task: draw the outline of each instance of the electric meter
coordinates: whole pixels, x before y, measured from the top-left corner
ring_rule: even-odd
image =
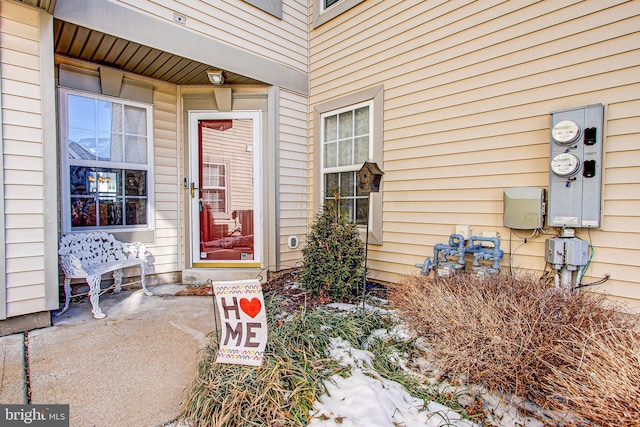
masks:
[[[571,153],[560,153],[553,157],[551,161],[551,169],[553,173],[559,176],[564,177],[570,176],[574,174],[579,170],[580,166],[580,162],[579,158],[575,155]]]
[[[562,120],[553,126],[551,133],[553,140],[557,143],[561,145],[569,144],[577,140],[580,135],[580,128],[578,124],[571,120]]]
[[[546,217],[548,225],[553,227],[596,228],[600,226],[601,216],[602,186],[603,168],[604,107],[601,103],[551,112],[549,139],[549,186]]]

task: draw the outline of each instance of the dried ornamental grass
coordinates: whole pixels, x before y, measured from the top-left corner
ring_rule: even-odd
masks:
[[[535,385],[547,371],[548,355],[559,332],[555,322],[549,320],[554,318],[561,323],[563,315],[563,295],[543,290],[544,285],[536,281],[516,280],[507,276],[498,276],[489,280],[480,282],[467,275],[460,275],[453,279],[433,282],[427,278],[415,276],[409,277],[400,285],[393,288],[390,298],[391,304],[404,314],[403,316],[418,333],[428,339],[437,366],[444,375],[454,377],[466,373],[470,382],[484,384],[489,390],[506,392],[529,398],[543,397]]]
[[[330,376],[337,368],[333,362],[322,355],[322,349],[328,338],[321,335],[312,340],[307,334],[296,337],[295,331],[302,319],[298,318],[280,325],[272,321],[268,324],[269,332],[268,343],[262,365],[258,367],[215,363],[218,345],[216,334],[211,336],[211,342],[200,354],[195,383],[192,385],[183,410],[184,416],[195,426],[212,426],[217,427],[230,426],[305,426],[309,411],[318,395],[322,392],[320,380]]]
[[[623,328],[616,324],[604,329],[589,330],[575,328],[570,342],[565,346],[558,346],[555,353],[562,365],[552,367],[551,372],[543,385],[545,390],[554,398],[553,403],[556,408],[577,413],[586,419],[603,426],[640,426],[640,332],[631,325]]]
[[[410,276],[391,290],[390,301],[412,328],[426,338],[433,352],[434,361],[444,376],[454,377],[464,373],[472,383],[482,384],[490,390],[512,394],[532,401],[542,406],[570,410],[579,417],[604,425],[636,425],[633,420],[639,420],[640,379],[638,334],[632,319],[623,316],[612,308],[605,306],[603,297],[588,293],[565,293],[529,276],[499,276],[480,281],[465,274],[451,279],[439,279],[435,281],[423,276]],[[607,420],[621,419],[620,423],[611,423]]]
[[[330,337],[340,337],[359,347],[364,346],[372,331],[389,326],[389,318],[379,313],[339,313],[324,309],[297,312],[284,319],[274,315],[274,308],[279,306],[278,302],[265,295],[269,331],[268,342],[262,366],[256,367],[215,363],[218,345],[216,335],[212,334],[210,344],[202,350],[199,358],[196,377],[183,406],[183,416],[194,426],[232,427],[245,426],[278,427],[307,425],[310,412],[319,395],[326,391],[322,383],[337,373],[348,376],[348,371],[326,355]]]

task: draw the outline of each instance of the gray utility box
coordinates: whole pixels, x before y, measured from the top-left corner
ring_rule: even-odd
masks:
[[[553,269],[561,269],[565,262],[565,244],[564,239],[560,238],[552,238],[545,241],[546,250],[545,257],[546,262],[552,265]]]
[[[504,189],[503,196],[503,225],[508,228],[515,229],[535,229],[544,227],[543,223],[545,206],[544,197],[545,193],[543,188],[529,187],[513,187]]]
[[[583,240],[576,238],[566,238],[558,237],[545,240],[545,259],[554,269],[558,270],[566,266],[568,270],[576,270],[583,266],[587,265],[589,256],[589,243]]]
[[[603,136],[603,116],[604,110],[601,104],[551,112],[549,192],[547,222],[549,226],[576,228],[596,228],[600,226],[601,206]]]

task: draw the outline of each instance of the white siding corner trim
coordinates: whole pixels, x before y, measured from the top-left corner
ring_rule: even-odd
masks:
[[[57,227],[57,212],[58,202],[57,179],[57,137],[56,114],[56,96],[54,62],[53,17],[44,10],[40,10],[40,71],[42,98],[43,125],[44,210],[44,231],[45,237],[44,241],[45,289],[45,307],[49,310],[57,310],[59,306],[59,296],[57,242],[58,238]]]
[[[5,238],[5,234],[4,232],[0,234],[0,259],[5,260],[0,265],[0,276],[3,280],[0,286],[0,320],[6,319],[7,310],[6,301],[6,264],[5,247],[6,243]],[[4,172],[0,176],[0,204],[0,229],[5,230],[5,225],[4,221],[5,215],[4,204]],[[2,67],[0,67],[0,124],[4,122],[2,104]],[[3,126],[0,125],[0,153],[4,153],[4,139],[2,130]],[[4,156],[0,156],[0,171],[4,171]]]

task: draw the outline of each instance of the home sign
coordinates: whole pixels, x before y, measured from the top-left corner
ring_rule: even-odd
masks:
[[[260,366],[263,358],[267,340],[267,323],[263,296],[260,282],[256,280],[213,282],[213,290],[218,311],[222,322],[220,346],[217,354],[216,363],[243,364],[243,365]]]

